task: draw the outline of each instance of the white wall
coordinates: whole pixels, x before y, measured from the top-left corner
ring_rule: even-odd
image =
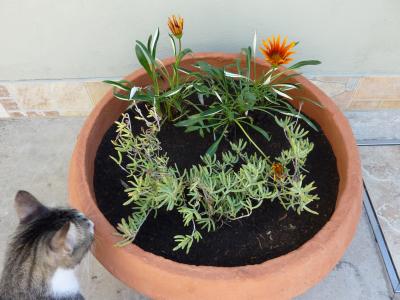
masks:
[[[162,32],[160,57],[170,56],[170,45],[167,39],[166,18],[173,13],[181,14],[185,19],[185,29],[184,44],[196,51],[219,51],[236,52],[242,47],[251,43],[253,32],[257,30],[259,37],[266,37],[274,32],[288,35],[292,40],[301,40],[296,57],[320,59],[324,64],[305,71],[310,74],[341,75],[400,75],[400,1],[396,0],[160,0],[69,0],[65,1],[51,0],[0,0],[0,80],[120,77],[134,69],[137,65],[133,49],[135,39],[145,39],[158,25]]]

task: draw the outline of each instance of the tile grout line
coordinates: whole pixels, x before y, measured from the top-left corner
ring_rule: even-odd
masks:
[[[357,145],[362,147],[365,146],[399,146],[400,144],[400,139],[364,139],[360,140],[357,140]]]
[[[378,245],[379,251],[383,260],[385,268],[391,284],[392,289],[394,294],[399,293],[400,279],[398,274],[388,247],[382,230],[380,225],[374,208],[365,183],[363,180],[363,203],[366,210],[367,215],[375,237],[376,242]]]
[[[393,292],[391,299],[396,299],[400,294],[400,278],[395,265],[381,227],[369,194],[365,181],[363,179],[363,203],[373,232],[382,258],[385,266],[386,271],[390,281]],[[400,145],[400,140],[396,139],[385,140],[381,139],[372,139],[368,140],[360,140],[356,142],[359,147],[370,146],[396,146]]]
[[[88,88],[86,84],[85,83],[84,81],[83,83],[82,83],[86,93],[88,98],[89,98],[89,102],[91,103],[91,110],[93,109],[95,105],[95,101],[92,98],[88,90]]]
[[[358,77],[353,84],[352,88],[348,88],[349,81],[352,79],[350,79],[348,80],[346,86],[345,85],[346,91],[347,91],[351,93],[350,100],[345,109],[350,110],[351,108],[351,106],[354,101],[355,95],[357,91],[360,86],[360,83],[363,77]]]

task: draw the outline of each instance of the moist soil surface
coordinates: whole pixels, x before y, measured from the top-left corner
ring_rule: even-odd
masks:
[[[230,267],[261,263],[265,261],[285,254],[298,248],[317,233],[330,218],[335,208],[339,179],[336,166],[336,159],[327,139],[321,130],[317,131],[301,122],[309,132],[308,138],[315,145],[307,160],[306,168],[309,172],[306,176],[306,182],[314,181],[317,188],[315,192],[321,198],[308,206],[318,212],[318,216],[304,211],[300,216],[292,210],[286,211],[278,201],[266,201],[249,217],[223,224],[214,232],[201,231],[203,238],[199,243],[194,242],[189,255],[180,250],[176,251],[171,250],[176,246],[173,237],[179,234],[191,234],[191,228],[183,226],[181,215],[175,210],[167,212],[159,209],[156,219],[151,214],[139,231],[133,243],[144,250],[177,262],[194,265],[221,266]],[[116,227],[118,223],[132,213],[132,207],[122,205],[127,199],[121,180],[125,180],[125,174],[108,155],[115,156],[115,151],[110,141],[116,137],[114,124],[104,136],[95,158],[94,187],[98,206],[110,223]],[[213,141],[211,134],[202,138],[197,132],[184,134],[184,130],[169,123],[164,123],[158,135],[162,148],[169,156],[171,165],[176,163],[179,169],[189,168],[194,164],[200,163],[200,156],[204,154]],[[250,129],[248,130],[260,148],[272,158],[279,156],[281,150],[289,146],[281,128],[270,118],[262,114],[253,114],[254,123],[273,135],[270,142]],[[233,128],[228,135],[229,140],[234,141],[240,138],[246,141],[246,138],[238,128]],[[135,112],[129,110],[134,131],[139,132],[143,123],[134,119]],[[220,144],[217,154],[230,149],[229,142],[224,140]],[[247,151],[251,153],[256,151],[248,142]]]

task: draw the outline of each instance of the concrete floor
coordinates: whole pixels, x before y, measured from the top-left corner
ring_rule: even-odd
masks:
[[[61,118],[57,119],[38,119],[0,120],[0,229],[0,261],[2,261],[8,237],[14,230],[17,222],[13,208],[13,199],[17,190],[24,189],[31,192],[47,205],[66,205],[67,193],[67,179],[68,164],[78,131],[83,122],[83,118]],[[391,289],[371,230],[364,212],[355,237],[351,245],[342,259],[332,272],[319,284],[297,299],[333,300],[350,299],[370,300],[391,299]],[[91,255],[82,263],[80,274],[82,290],[87,299],[146,299],[134,291],[127,288],[101,267]]]

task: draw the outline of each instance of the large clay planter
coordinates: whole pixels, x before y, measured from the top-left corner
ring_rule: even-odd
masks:
[[[113,227],[106,219],[97,207],[93,185],[94,159],[99,145],[105,132],[127,107],[128,103],[114,99],[111,91],[106,94],[87,119],[80,133],[70,165],[69,182],[69,197],[71,205],[87,214],[95,223],[95,241],[93,253],[106,269],[130,287],[151,298],[162,299],[288,299],[302,293],[314,285],[327,275],[343,255],[355,232],[361,209],[361,181],[360,162],[356,144],[349,123],[338,108],[324,93],[303,77],[299,76],[293,80],[303,85],[303,89],[296,94],[316,100],[323,105],[325,109],[306,103],[302,110],[318,123],[329,140],[337,160],[337,166],[340,179],[336,208],[329,222],[311,239],[295,251],[260,264],[237,267],[217,267],[186,265],[169,260],[144,251],[133,244],[120,248],[114,246],[119,240]],[[236,59],[237,55],[221,53],[199,53],[183,61],[186,68],[198,60],[205,60],[214,65],[220,66],[230,64]],[[146,85],[150,82],[142,69],[128,76],[127,79],[139,85]],[[270,67],[259,59],[257,69],[260,72]],[[169,66],[173,60],[167,59],[164,64]]]

